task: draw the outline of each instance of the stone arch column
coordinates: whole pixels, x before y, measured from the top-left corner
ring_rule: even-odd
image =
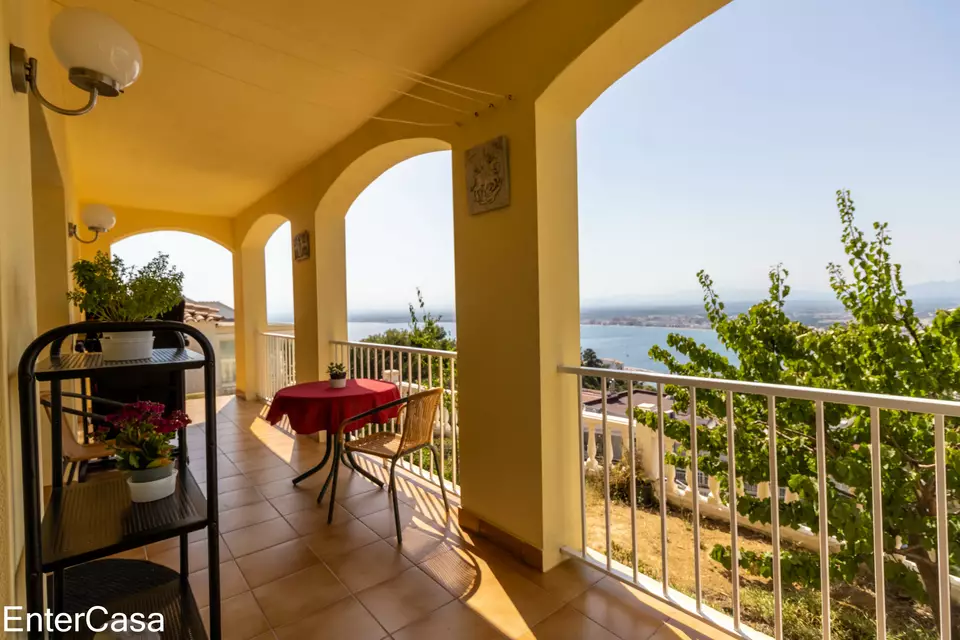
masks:
[[[264,249],[267,242],[273,234],[288,219],[281,215],[270,213],[259,217],[249,228],[240,243],[239,250],[234,253],[235,327],[236,336],[237,380],[237,394],[252,400],[261,395],[259,374],[257,364],[258,335],[267,329],[266,276]],[[294,304],[296,309],[297,302],[295,294]]]

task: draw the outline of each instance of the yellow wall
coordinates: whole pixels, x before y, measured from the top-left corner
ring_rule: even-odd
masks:
[[[107,233],[100,234],[96,241],[90,244],[81,244],[81,256],[90,260],[99,250],[109,255],[112,244],[130,236],[153,231],[181,231],[195,234],[216,242],[232,252],[235,248],[232,220],[228,218],[163,211],[155,211],[116,206],[109,203],[100,203],[109,205],[115,212],[117,221],[115,227]],[[89,239],[92,234],[80,224],[79,234],[85,239]]]
[[[577,472],[577,395],[574,378],[558,375],[557,365],[579,361],[579,315],[576,189],[576,117],[609,85],[664,44],[724,4],[724,0],[617,0],[595,4],[574,0],[535,0],[487,33],[432,75],[515,97],[454,128],[425,129],[370,121],[237,217],[238,232],[253,226],[262,215],[280,214],[292,221],[293,233],[311,229],[317,286],[295,286],[298,378],[313,380],[329,356],[326,342],[346,335],[342,219],[357,193],[389,165],[422,151],[453,148],[454,218],[463,505],[471,513],[543,551],[546,567],[559,561],[559,546],[579,543]],[[467,213],[463,154],[469,147],[499,135],[509,136],[512,206],[476,217]],[[423,103],[401,98],[381,115],[414,120],[437,119]],[[509,381],[511,391],[490,399],[490,380]]]
[[[36,336],[38,321],[45,324],[69,317],[62,289],[59,296],[47,290],[38,304],[37,287],[40,282],[62,287],[64,270],[75,250],[64,241],[66,220],[75,214],[73,185],[65,141],[63,117],[29,105],[33,98],[13,92],[9,79],[8,49],[11,42],[25,48],[30,55],[39,58],[41,68],[59,68],[49,49],[46,30],[52,5],[44,0],[3,0],[0,16],[0,184],[0,360],[3,364],[4,381],[0,388],[0,602],[9,603],[22,599],[14,579],[22,548],[22,480],[20,476],[19,422],[16,370],[21,352]],[[73,92],[65,96],[55,74],[40,77],[40,89],[53,100],[77,100]],[[35,259],[35,236],[40,251],[50,252],[50,260]],[[31,162],[31,148],[44,155]],[[39,188],[36,206],[33,193],[35,185]],[[34,219],[35,205],[42,214]]]
[[[546,567],[560,561],[559,546],[579,543],[577,472],[577,395],[573,379],[556,373],[558,364],[576,362],[579,353],[576,181],[576,117],[617,78],[683,31],[724,4],[724,0],[613,0],[598,3],[579,0],[534,0],[488,32],[433,73],[437,77],[514,96],[456,127],[426,129],[377,121],[368,122],[234,218],[133,210],[117,207],[118,227],[95,245],[82,247],[85,257],[127,235],[155,229],[174,229],[203,234],[233,251],[237,319],[238,383],[243,391],[256,388],[255,336],[266,316],[262,245],[282,219],[290,220],[293,234],[311,232],[311,258],[293,265],[298,379],[317,380],[330,357],[329,340],[346,338],[345,215],[357,194],[390,165],[422,152],[452,148],[459,367],[462,501],[467,511],[543,551]],[[37,320],[32,243],[33,226],[29,167],[22,162],[29,152],[26,98],[11,95],[8,87],[0,87],[0,125],[3,135],[2,237],[0,244],[0,315],[4,323],[2,351],[10,372],[11,357],[32,337]],[[468,214],[463,157],[467,148],[501,134],[510,138],[512,203],[507,209],[474,216]],[[30,40],[46,20],[39,10],[45,3],[4,0],[3,33]],[[403,97],[381,115],[412,120],[437,120],[433,107]],[[62,146],[61,124],[44,111],[54,149]],[[0,396],[5,421],[14,416],[9,383]],[[72,215],[69,178],[63,180],[67,215]],[[504,381],[503,392],[490,399],[490,380]],[[58,260],[48,277],[62,279],[63,260]],[[55,223],[38,227],[53,233]]]

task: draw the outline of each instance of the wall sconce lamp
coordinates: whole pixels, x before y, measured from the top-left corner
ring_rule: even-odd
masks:
[[[105,205],[99,204],[92,204],[84,207],[81,213],[81,221],[89,230],[94,232],[94,237],[90,240],[84,240],[78,236],[78,226],[72,222],[68,224],[68,237],[74,238],[80,242],[86,244],[90,244],[96,241],[101,233],[105,233],[114,227],[116,221],[116,217],[112,209]]]
[[[142,65],[141,52],[135,39],[117,22],[104,14],[88,9],[70,8],[62,11],[52,20],[50,27],[51,46],[59,62],[68,69],[68,77],[71,83],[89,94],[87,105],[77,109],[67,109],[56,106],[42,96],[37,86],[38,64],[36,58],[29,57],[24,49],[10,44],[10,67],[14,91],[20,93],[31,92],[46,108],[63,115],[83,115],[93,109],[99,96],[116,97],[139,76]]]

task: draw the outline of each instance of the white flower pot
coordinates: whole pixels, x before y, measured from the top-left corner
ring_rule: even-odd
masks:
[[[176,488],[177,471],[174,467],[169,476],[147,482],[133,482],[133,478],[127,477],[127,483],[130,491],[131,501],[139,503],[150,502],[162,499],[168,497],[173,494]]]
[[[337,379],[330,379],[329,382],[331,388],[345,388],[346,384],[346,378],[339,378]]]
[[[135,331],[131,332],[105,332],[100,341],[103,361],[118,361],[150,359],[152,355],[154,340],[153,331]]]

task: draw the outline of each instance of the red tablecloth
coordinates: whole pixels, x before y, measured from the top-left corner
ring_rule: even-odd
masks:
[[[288,416],[292,429],[300,434],[310,434],[325,430],[335,432],[343,420],[401,398],[397,385],[388,382],[366,379],[348,379],[345,388],[332,389],[327,381],[303,383],[284,388],[275,395],[265,419],[272,424],[279,422],[284,415]],[[385,423],[397,416],[400,407],[392,407],[346,427],[345,433],[361,428],[368,423]]]

